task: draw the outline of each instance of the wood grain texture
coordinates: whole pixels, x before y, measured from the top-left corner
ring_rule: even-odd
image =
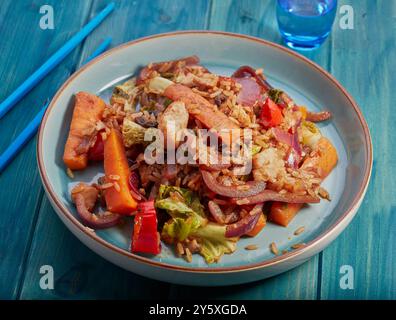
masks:
[[[108,36],[112,36],[112,47],[138,38],[155,34],[169,32],[178,30],[199,29],[204,29],[208,23],[211,1],[203,0],[164,0],[142,1],[117,0],[115,10],[110,17],[103,22],[102,27],[95,30],[87,39],[84,52],[80,60],[81,63],[90,50],[94,50],[99,40]],[[105,5],[108,1],[102,0],[94,0],[93,10],[98,10]]]
[[[41,207],[35,235],[28,259],[26,274],[19,298],[24,299],[137,299],[141,298],[152,299],[162,298],[168,294],[168,284],[147,279],[126,271],[108,262],[82,244],[63,224],[53,211],[48,199],[45,197]],[[52,265],[54,272],[54,290],[42,290],[39,285],[41,275],[39,271],[42,265]]]
[[[396,76],[396,62],[394,54],[396,43],[395,23],[396,11],[396,1],[366,1],[352,2],[355,13],[355,30],[335,29],[333,33],[334,42],[331,73],[341,82],[357,101],[369,125],[374,145],[374,166],[370,185],[363,203],[356,217],[339,238],[323,253],[321,299],[396,299],[396,199],[395,194],[396,182],[394,178],[396,171],[396,151],[394,147],[396,136],[394,128],[396,120],[394,109]],[[351,265],[354,270],[354,290],[342,290],[339,285],[341,265]],[[341,1],[340,5],[348,3],[351,1]]]
[[[4,99],[8,95],[84,24],[89,10],[89,2],[79,2],[75,4],[75,8],[80,14],[76,16],[73,11],[61,10],[66,1],[54,1],[45,2],[53,5],[56,15],[56,29],[46,31],[39,29],[39,9],[43,2],[37,1],[22,2],[2,1],[0,8],[0,30],[2,37],[0,44],[0,80],[2,84],[0,88],[0,99]],[[34,138],[24,149],[10,165],[0,176],[0,210],[1,214],[0,225],[0,298],[14,298],[18,295],[19,285],[23,277],[27,253],[29,252],[30,243],[43,193],[37,169]],[[75,49],[65,61],[53,71],[27,96],[21,101],[0,122],[1,135],[0,144],[1,153],[40,109],[47,97],[51,97],[62,83],[66,80],[74,66],[74,62],[79,55],[79,49]],[[23,11],[23,19],[20,18]]]
[[[283,300],[287,299],[298,300],[312,300],[316,298],[317,290],[317,275],[318,269],[317,256],[302,265],[290,271],[268,279],[247,284],[224,287],[195,287],[172,285],[169,296],[170,299],[196,299],[196,298],[212,300],[218,299],[243,300],[245,299],[260,300],[264,299],[269,300]]]
[[[32,247],[26,265],[26,274],[21,292],[20,298],[25,299],[35,298],[52,299],[108,299],[112,298],[127,299],[151,298],[155,299],[167,297],[169,289],[168,284],[150,280],[123,270],[107,262],[87,248],[68,231],[58,218],[45,197],[41,205],[38,221],[32,242]],[[116,11],[86,40],[79,64],[91,53],[102,39],[110,35],[113,39],[112,46],[150,34],[182,29],[204,28],[206,23],[206,17],[209,11],[209,3],[205,1],[182,1],[169,0],[165,1],[116,1]],[[39,268],[46,263],[54,267],[56,281],[55,290],[41,290],[38,284],[40,279]],[[104,6],[107,1],[94,1],[91,11],[91,17]]]
[[[396,299],[396,285],[396,201],[394,196],[396,165],[396,152],[392,145],[396,135],[393,127],[396,120],[393,110],[396,62],[394,55],[396,43],[395,21],[396,1],[341,0],[338,5],[351,4],[355,12],[355,30],[341,30],[336,20],[331,36],[321,48],[305,55],[332,73],[356,99],[368,121],[374,144],[374,164],[372,180],[362,206],[353,222],[331,246],[298,268],[273,278],[249,284],[222,288],[199,288],[171,285],[147,279],[123,270],[109,263],[88,249],[68,231],[58,218],[43,193],[38,174],[35,156],[35,141],[31,142],[0,177],[0,298],[47,299],[107,299],[148,298],[273,299]],[[147,35],[183,29],[203,29],[222,30],[252,35],[279,43],[281,39],[276,26],[274,0],[153,0],[117,0],[115,11],[59,66],[48,76],[0,122],[0,153],[33,117],[44,100],[52,96],[69,75],[74,71],[107,35],[113,38],[112,46]],[[16,1],[2,0],[0,7],[0,81],[0,99],[3,99],[84,24],[109,2],[104,0],[77,1],[55,0]],[[53,5],[55,13],[55,30],[42,31],[39,27],[39,7],[44,4]],[[39,285],[39,267],[46,264],[53,265],[56,279],[55,290],[40,290]],[[354,290],[342,290],[339,285],[340,275],[339,270],[342,265],[351,265],[354,269]]]

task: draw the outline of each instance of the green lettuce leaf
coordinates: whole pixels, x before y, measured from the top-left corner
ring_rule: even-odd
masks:
[[[158,205],[171,206],[173,208],[162,208],[171,211],[173,210],[180,211],[188,211],[187,207],[197,214],[204,218],[206,218],[203,205],[200,203],[200,199],[195,193],[188,189],[173,186],[161,185],[159,189],[159,193],[157,199]],[[179,193],[184,200],[184,202],[178,201],[171,198],[171,194],[176,192]],[[176,202],[180,202],[179,208],[176,208]],[[172,205],[170,199],[175,200]],[[162,202],[163,199],[168,199],[168,201]],[[168,205],[165,203],[169,203]]]
[[[204,213],[204,208],[200,202],[199,197],[190,190],[178,187],[161,185],[159,191],[159,193],[155,205],[158,208],[166,210],[172,218],[167,222],[165,224],[162,230],[162,237],[172,243],[174,240],[183,241],[193,232],[201,226],[206,224],[207,220]],[[175,197],[174,193],[178,193],[179,197]]]
[[[236,248],[236,243],[239,238],[228,238],[225,236],[226,226],[210,222],[206,218],[203,205],[201,204],[198,196],[190,190],[178,187],[161,185],[156,202],[155,207],[166,210],[171,217],[171,219],[165,223],[161,234],[163,239],[171,243],[175,241],[183,241],[188,238],[195,238],[200,245],[200,253],[204,258],[207,263],[213,263],[219,261],[222,255],[234,252]],[[178,197],[173,193],[179,193]]]
[[[169,197],[173,192],[177,192],[183,197],[187,204],[191,202],[193,197],[194,197],[194,193],[190,190],[185,188],[177,187],[175,186],[161,185],[159,189],[158,195],[157,199],[164,199]]]
[[[238,238],[227,238],[225,235],[226,230],[226,226],[210,222],[205,225],[199,228],[191,234],[191,237],[196,238],[200,245],[201,246],[200,253],[204,258],[207,263],[211,263],[218,262],[223,254],[228,254],[234,252],[236,249],[236,243],[238,240]]]
[[[162,231],[162,235],[164,239],[171,243],[175,240],[182,242],[188,237],[189,237],[191,233],[198,229],[200,226],[201,221],[195,217],[190,217],[186,219],[180,218],[172,218],[164,224]]]
[[[194,210],[191,208],[185,203],[169,197],[161,200],[157,200],[155,204],[157,208],[166,210],[171,216],[175,218],[177,217],[186,218],[190,216],[195,214]]]

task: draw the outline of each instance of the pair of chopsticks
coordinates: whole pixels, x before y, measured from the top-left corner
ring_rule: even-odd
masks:
[[[111,3],[103,10],[61,48],[53,55],[36,71],[23,83],[5,100],[0,105],[0,119],[19,101],[46,75],[56,66],[91,32],[113,11],[115,4]],[[35,135],[49,103],[48,98],[47,101],[41,108],[39,112],[34,118],[0,156],[0,174],[14,158],[28,141]],[[111,38],[106,38],[100,45],[84,62],[84,64],[95,58],[107,49],[111,42]]]

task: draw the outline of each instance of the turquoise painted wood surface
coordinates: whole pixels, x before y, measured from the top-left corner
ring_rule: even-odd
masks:
[[[20,284],[24,276],[27,259],[38,216],[39,208],[43,199],[43,193],[37,169],[35,151],[35,141],[31,141],[23,151],[0,177],[0,200],[1,222],[0,245],[0,266],[2,275],[0,279],[0,298],[12,298],[17,296]],[[89,4],[85,2],[79,2],[75,4],[75,10],[81,14],[76,15],[71,11],[65,11],[59,10],[58,17],[59,32],[53,31],[43,31],[38,27],[39,17],[38,13],[41,3],[37,2],[11,1],[2,1],[0,8],[0,30],[2,37],[0,44],[0,76],[2,84],[0,88],[0,99],[4,99],[19,84],[38,67],[68,39],[74,33],[80,29],[86,19],[89,12]],[[0,125],[1,130],[0,149],[4,150],[10,140],[14,138],[35,115],[47,97],[51,97],[71,73],[81,49],[75,51],[37,87],[10,112],[2,121]],[[57,6],[57,1],[48,1],[48,3]],[[25,19],[20,19],[22,11]]]
[[[391,146],[396,137],[392,127],[396,120],[391,103],[396,100],[392,88],[396,85],[395,33],[396,1],[342,0],[339,5],[351,4],[355,12],[355,30],[342,30],[336,21],[331,36],[320,49],[306,55],[336,76],[358,102],[369,124],[374,143],[375,161],[372,180],[366,197],[356,218],[340,237],[325,250],[300,267],[273,278],[251,284],[222,288],[196,288],[172,285],[147,279],[125,271],[107,262],[82,245],[64,226],[53,211],[41,187],[35,157],[35,141],[31,142],[0,177],[0,298],[13,299],[84,299],[167,298],[292,299],[396,299],[396,209],[395,196],[396,152]],[[112,46],[147,35],[175,30],[192,29],[224,30],[252,35],[280,43],[275,17],[275,0],[206,0],[123,1],[119,0],[115,11],[99,28],[0,122],[0,153],[34,115],[44,100],[54,94],[59,87],[106,36],[113,37]],[[109,1],[100,0],[78,1],[19,1],[3,0],[0,5],[0,81],[0,99],[4,99],[12,90]],[[39,29],[39,7],[44,4],[53,5],[55,15],[55,30],[44,30]],[[41,290],[39,286],[39,268],[47,263],[55,268],[55,290]],[[339,285],[340,269],[344,264],[354,267],[354,290],[342,290]]]

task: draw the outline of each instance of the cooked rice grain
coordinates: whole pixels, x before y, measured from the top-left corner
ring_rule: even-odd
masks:
[[[296,235],[296,236],[304,232],[305,231],[305,227],[303,226],[301,227],[300,227],[294,231],[294,235]]]
[[[121,191],[121,189],[118,183],[116,182],[113,183],[113,184],[116,191],[119,192]]]
[[[113,187],[113,183],[109,182],[110,183],[107,183],[100,185],[100,189],[105,190],[103,189],[107,189]]]
[[[245,248],[245,250],[257,250],[258,248],[258,246],[256,245],[250,244],[252,245],[247,245]]]
[[[305,243],[296,243],[298,244],[294,244],[290,247],[293,249],[297,249],[301,248],[305,246]]]
[[[270,245],[270,249],[271,251],[274,255],[278,255],[279,253],[279,251],[275,243],[273,241]]]
[[[66,172],[69,178],[74,179],[75,176],[74,175],[73,171],[69,168],[67,168]]]

